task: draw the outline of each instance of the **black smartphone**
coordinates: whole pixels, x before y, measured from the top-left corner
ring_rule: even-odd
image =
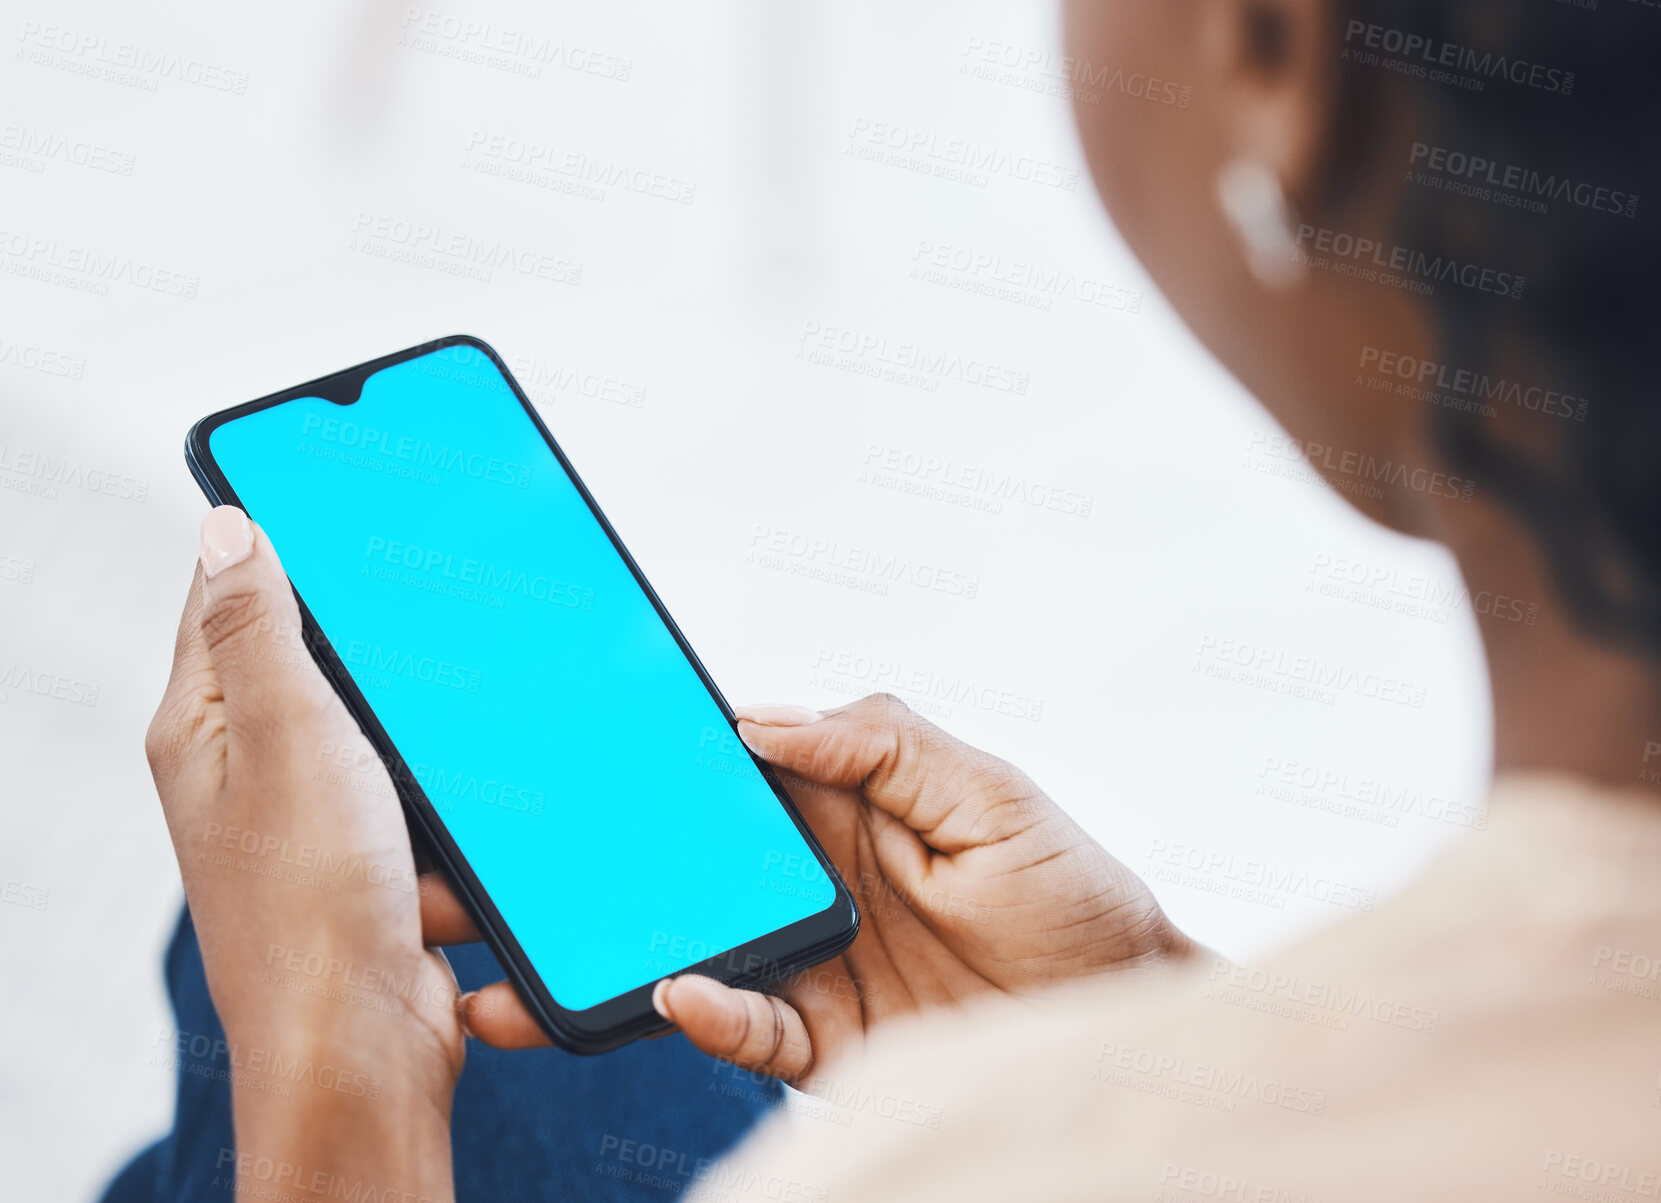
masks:
[[[761,986],[835,955],[855,938],[859,917],[851,895],[773,773],[738,741],[733,713],[501,358],[480,339],[458,335],[437,340],[217,413],[197,422],[186,438],[186,461],[211,503],[238,505],[267,532],[299,598],[305,643],[386,764],[413,825],[447,874],[531,1011],[554,1042],[579,1053],[603,1052],[666,1027],[649,1003],[656,980],[690,970],[738,986]]]

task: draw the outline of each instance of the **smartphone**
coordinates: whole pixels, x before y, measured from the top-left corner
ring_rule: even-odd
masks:
[[[240,506],[271,538],[298,598],[305,643],[387,766],[413,828],[445,872],[532,1013],[554,1043],[579,1053],[601,1053],[666,1027],[649,1002],[656,980],[690,970],[741,987],[763,986],[835,955],[853,940],[860,920],[851,895],[773,773],[738,740],[732,711],[501,358],[480,339],[459,335],[437,340],[205,417],[187,433],[186,462],[211,503]]]

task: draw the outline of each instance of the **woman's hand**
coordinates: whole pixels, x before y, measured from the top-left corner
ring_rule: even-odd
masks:
[[[799,707],[757,707],[741,713],[740,735],[756,753],[798,779],[791,793],[859,902],[863,923],[856,941],[837,959],[799,975],[774,995],[735,990],[691,974],[660,985],[654,1002],[701,1050],[812,1090],[814,1072],[862,1043],[867,1029],[892,1018],[993,993],[1028,995],[1060,982],[1188,955],[1194,947],[1168,922],[1145,883],[1103,850],[1016,767],[950,736],[891,697],[878,694],[819,718]]]
[[[1058,982],[1188,956],[1195,947],[1169,923],[1145,884],[1092,840],[1019,770],[948,735],[891,697],[878,694],[822,716],[797,706],[741,708],[739,734],[755,752],[783,770],[792,795],[858,901],[863,921],[857,940],[839,957],[796,976],[770,993],[739,991],[691,973],[659,984],[653,1003],[699,1048],[717,1057],[812,1089],[815,1071],[862,1043],[867,1029],[892,1018],[993,993],[1028,995]],[[495,1005],[470,1023],[481,1039],[508,1048],[546,1042],[506,983],[484,989],[473,1001]]]
[[[219,507],[202,524],[202,558],[181,620],[170,682],[147,735],[146,747],[174,844],[212,995],[228,1039],[215,1064],[232,1078],[237,1145],[234,1163],[215,1166],[240,1188],[355,1195],[383,1191],[413,1198],[444,1199],[450,1192],[448,1113],[465,1052],[455,980],[446,962],[424,945],[442,942],[454,899],[418,881],[406,824],[389,776],[304,647],[294,595],[269,541],[237,508]],[[442,910],[424,933],[423,902],[430,897]]]
[[[426,946],[479,939],[476,930],[441,879],[417,878],[406,823],[388,775],[300,641],[299,611],[271,544],[237,509],[220,507],[203,524],[203,559],[181,622],[172,677],[146,740],[217,1007],[228,1034],[241,1171],[243,1157],[371,1175],[388,1165],[405,1167],[413,1194],[447,1182],[450,1097],[463,1060],[462,1012],[476,1036],[502,1048],[546,1045],[545,1036],[505,981],[459,1001],[446,963]],[[810,1086],[813,1071],[862,1041],[868,1025],[991,992],[1027,995],[1057,982],[1186,955],[1193,947],[1168,922],[1145,885],[1098,846],[1016,769],[943,733],[892,698],[873,696],[822,717],[795,706],[743,710],[738,731],[752,749],[784,770],[794,798],[861,904],[861,935],[839,958],[798,975],[771,994],[734,990],[694,974],[661,983],[653,1001],[701,1049],[739,1065]],[[273,1067],[307,1066],[297,1083]]]

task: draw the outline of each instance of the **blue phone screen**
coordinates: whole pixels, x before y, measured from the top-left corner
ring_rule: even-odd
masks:
[[[556,1002],[579,1011],[818,913],[835,902],[834,888],[774,794],[741,747],[710,693],[491,359],[471,346],[452,346],[375,372],[349,407],[316,397],[291,400],[222,424],[209,435],[211,454],[250,514],[269,535],[297,589]]]

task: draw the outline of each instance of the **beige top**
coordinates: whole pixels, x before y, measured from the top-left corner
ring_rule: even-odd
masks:
[[[1517,778],[1495,786],[1488,829],[1470,833],[1402,895],[1248,970],[1208,958],[1195,971],[1079,984],[1035,1002],[997,1001],[968,1013],[939,1013],[879,1032],[862,1058],[830,1069],[826,1102],[798,1099],[696,1185],[691,1197],[841,1203],[887,1200],[1138,1200],[1157,1203],[1312,1203],[1316,1200],[1637,1200],[1661,1198],[1661,800],[1555,778]]]

